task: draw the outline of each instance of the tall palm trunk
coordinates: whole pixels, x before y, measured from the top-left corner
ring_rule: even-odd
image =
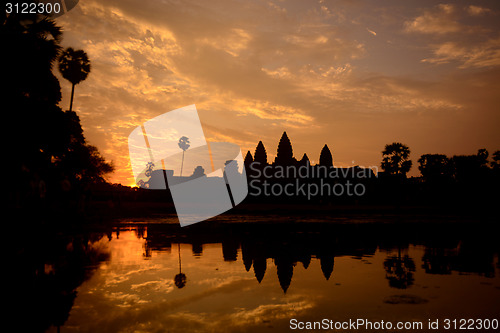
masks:
[[[73,104],[74,92],[75,84],[72,84],[72,89],[71,93],[70,106],[69,110],[71,113]]]
[[[184,155],[185,151],[183,151],[182,159],[181,166],[180,176],[182,177],[183,163],[184,159]]]
[[[178,249],[179,265],[179,274],[181,274],[181,256],[180,241],[178,244]]]

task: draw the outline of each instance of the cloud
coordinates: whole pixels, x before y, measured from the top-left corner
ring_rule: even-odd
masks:
[[[302,300],[289,301],[285,303],[269,304],[264,304],[260,305],[255,308],[245,309],[240,309],[235,313],[230,315],[232,324],[236,326],[247,326],[260,323],[264,321],[275,321],[281,319],[286,319],[293,318],[302,313],[314,307],[314,303],[302,299]]]
[[[128,155],[127,138],[133,128],[161,113],[196,103],[208,140],[231,141],[253,151],[257,142],[263,139],[270,157],[283,130],[293,137],[296,156],[306,152],[312,157],[326,143],[343,142],[336,146],[335,153],[368,165],[378,162],[379,153],[365,154],[367,150],[382,147],[402,126],[386,127],[389,123],[408,120],[421,114],[446,115],[482,107],[483,103],[467,106],[437,87],[450,82],[443,78],[445,66],[429,66],[455,62],[460,69],[480,69],[498,65],[498,37],[491,31],[498,31],[497,23],[482,19],[494,17],[494,9],[487,17],[484,10],[443,4],[421,11],[401,2],[395,7],[377,7],[377,15],[372,15],[373,5],[362,6],[360,2],[342,1],[331,7],[326,2],[282,1],[253,1],[242,4],[223,0],[207,2],[192,1],[172,2],[124,0],[87,0],[57,20],[65,30],[63,45],[85,49],[94,67],[88,79],[77,87],[74,106],[80,116],[87,139],[118,167],[111,181],[129,184],[133,182]],[[69,105],[70,84],[61,78],[64,99],[60,105]],[[449,119],[440,119],[442,127],[448,128]],[[480,18],[471,12],[482,12]],[[402,23],[406,33],[400,33]],[[364,154],[356,156],[356,149]]]
[[[424,34],[432,34],[433,39],[429,41],[428,47],[432,55],[424,57],[420,62],[431,64],[442,64],[455,63],[459,69],[477,68],[498,66],[500,62],[500,50],[498,30],[498,25],[495,21],[476,18],[487,13],[492,13],[492,9],[473,5],[462,7],[450,4],[441,4],[430,9],[425,10],[422,15],[405,22],[405,32],[416,32]]]
[[[423,14],[413,19],[405,21],[404,27],[406,32],[412,32],[437,35],[448,35],[456,33],[467,34],[474,34],[486,32],[490,30],[486,26],[471,19],[492,11],[490,9],[472,5],[464,8],[456,6],[452,4],[440,4],[432,8],[424,10]]]
[[[234,117],[253,117],[283,127],[295,127],[311,123],[315,120],[306,110],[309,97],[300,80],[311,73],[331,77],[339,73],[347,61],[361,57],[364,53],[363,45],[359,41],[349,39],[325,22],[324,8],[306,10],[305,15],[299,18],[296,12],[303,12],[300,8],[271,6],[266,2],[251,3],[246,8],[234,6],[226,2],[214,3],[208,7],[204,4],[187,2],[182,5],[161,4],[148,0],[139,6],[133,1],[110,1],[105,4],[95,1],[89,1],[79,5],[75,10],[60,19],[67,31],[65,45],[85,48],[92,62],[93,70],[86,83],[79,86],[75,102],[88,138],[101,142],[99,146],[106,157],[111,156],[118,168],[116,174],[131,173],[126,151],[126,133],[148,119],[167,111],[193,103],[215,114],[209,121],[213,134],[221,138],[221,125]],[[223,108],[224,112],[215,111],[215,106]],[[277,13],[269,13],[270,8]]]
[[[447,42],[437,45],[433,51],[434,56],[429,58],[423,59],[422,62],[437,64],[441,64],[453,62],[459,63],[458,67],[462,69],[500,66],[500,38],[495,38],[476,45],[464,45],[457,42]]]
[[[457,32],[462,30],[463,27],[459,24],[457,13],[455,6],[450,4],[441,4],[431,9],[424,11],[424,13],[416,18],[405,23],[405,29],[409,32],[416,32],[430,34],[444,34]]]
[[[467,10],[470,15],[477,16],[483,15],[483,14],[491,12],[491,10],[487,8],[482,7],[473,5],[471,5],[467,7]]]
[[[229,311],[221,312],[217,310],[206,312],[192,312],[184,309],[190,309],[193,305],[208,300],[212,304],[217,304],[219,294],[230,294],[248,287],[249,282],[255,283],[254,278],[240,278],[234,277],[221,283],[209,280],[202,282],[202,288],[190,292],[176,297],[163,298],[156,295],[163,295],[163,289],[156,289],[156,283],[144,283],[137,285],[132,285],[131,291],[98,294],[94,297],[103,297],[112,304],[120,307],[119,311],[108,311],[107,316],[103,316],[90,324],[90,329],[95,331],[96,326],[102,331],[116,332],[125,330],[142,331],[202,331],[214,332],[219,331],[221,327],[234,331],[246,328],[252,329],[264,322],[277,321],[303,314],[316,306],[302,295],[291,296],[284,301],[278,299],[272,300],[266,304],[257,304],[253,305],[246,302],[240,303],[243,306]],[[151,285],[155,289],[149,291]]]

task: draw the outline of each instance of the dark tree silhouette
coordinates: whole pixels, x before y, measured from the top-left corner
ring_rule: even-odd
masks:
[[[498,172],[500,169],[500,150],[496,151],[495,151],[492,156],[492,160],[491,165],[492,169]]]
[[[389,145],[386,145],[384,150],[382,151],[383,159],[381,165],[382,169],[387,173],[391,175],[396,175],[406,177],[406,175],[410,170],[412,166],[412,162],[409,158],[410,154],[410,149],[406,145],[396,142]]]
[[[194,178],[198,178],[201,177],[205,175],[205,171],[203,167],[201,166],[197,166],[194,170],[192,176],[190,177]]]
[[[275,165],[279,165],[284,166],[294,165],[293,149],[292,148],[291,142],[287,135],[286,131],[283,133],[278,145],[277,151],[277,155],[275,159]]]
[[[438,154],[425,154],[420,157],[418,161],[419,165],[419,169],[423,177],[426,181],[433,182],[450,178],[452,174],[452,167],[450,161],[446,155]]]
[[[1,14],[0,33],[3,50],[0,54],[0,62],[2,69],[2,89],[1,93],[6,95],[2,99],[3,103],[14,100],[24,99],[32,102],[55,105],[60,101],[61,97],[59,82],[52,72],[53,65],[56,60],[61,48],[62,30],[51,20],[43,19],[36,15],[26,14],[19,15],[11,14],[6,18],[4,10]]]
[[[106,162],[96,147],[89,144],[86,141],[81,128],[79,117],[73,112],[68,112],[61,113],[67,118],[65,129],[69,131],[65,134],[65,140],[61,147],[57,147],[55,142],[51,146],[55,149],[60,150],[56,156],[58,157],[52,162],[52,166],[60,169],[66,173],[69,173],[74,180],[79,180],[87,182],[99,182],[103,181],[105,175],[112,172],[115,169],[111,163]]]
[[[257,162],[260,166],[264,166],[267,165],[267,153],[262,141],[259,141],[254,154],[254,162]]]
[[[436,274],[447,275],[451,274],[452,270],[452,262],[455,258],[451,252],[443,248],[434,248],[430,247],[425,249],[424,257],[423,255],[422,260],[423,264],[422,266],[427,274]]]
[[[111,163],[106,162],[96,147],[88,144],[84,144],[82,145],[75,145],[62,163],[65,169],[73,170],[75,178],[83,180],[87,182],[99,182],[103,180],[104,175],[110,173],[115,169]]]
[[[95,242],[99,242],[105,233],[94,234],[90,239],[84,233],[70,237],[62,237],[54,235],[54,232],[45,232],[37,229],[36,234],[40,239],[31,239],[35,234],[27,233],[23,236],[31,241],[9,243],[13,252],[10,276],[12,280],[9,284],[9,288],[15,289],[16,296],[9,301],[10,319],[16,322],[16,332],[42,332],[60,330],[68,318],[79,288],[84,282],[91,278],[101,262],[109,261],[110,253],[108,249],[91,246]],[[26,320],[24,314],[27,304],[33,309],[31,320]],[[26,224],[21,227],[26,230]]]
[[[486,149],[482,148],[483,149],[479,149],[477,153],[478,158],[481,164],[481,166],[486,166],[488,162],[489,153]]]
[[[459,155],[453,156],[451,160],[453,165],[454,175],[455,180],[461,183],[464,182],[476,182],[480,178],[487,176],[489,169],[488,164],[488,158],[489,154],[486,149],[479,149],[477,155]]]
[[[8,155],[15,162],[11,164],[16,170],[21,170],[22,166],[30,170],[45,167],[50,163],[50,154],[46,149],[51,149],[54,142],[60,148],[64,127],[58,127],[66,122],[57,105],[61,98],[61,91],[59,82],[52,72],[53,65],[56,60],[61,48],[62,30],[51,20],[43,19],[36,15],[26,14],[19,15],[11,14],[7,16],[5,11],[0,11],[0,36],[2,44],[2,52],[0,52],[0,86],[0,97],[5,123],[9,123],[13,132],[18,134],[12,144],[7,147]],[[11,174],[17,176],[18,171]]]
[[[69,111],[73,111],[72,110],[74,95],[74,90],[75,86],[81,82],[86,79],[91,70],[90,61],[85,51],[81,50],[75,50],[72,48],[67,48],[61,55],[59,58],[59,70],[64,78],[69,81],[72,85],[72,87]]]
[[[5,108],[6,123],[11,124],[15,132],[19,134],[11,147],[12,153],[7,154],[13,159],[12,182],[19,181],[30,182],[31,178],[43,180],[47,187],[48,197],[55,200],[60,186],[60,181],[66,178],[74,185],[73,189],[84,188],[89,182],[102,181],[104,175],[113,169],[112,164],[106,163],[96,148],[86,143],[79,117],[72,111],[63,112],[58,105],[61,99],[61,91],[59,82],[52,72],[53,66],[57,60],[61,49],[62,30],[51,20],[35,15],[24,14],[20,15],[13,14],[6,16],[4,11],[0,13],[0,36],[2,40],[2,52],[0,52],[1,85],[0,96]],[[30,195],[25,188],[16,185],[9,180],[7,185],[15,194],[11,196],[15,201],[20,197]],[[22,206],[30,203],[16,201],[15,206]]]
[[[325,144],[321,151],[319,159],[319,165],[329,167],[333,166],[333,158],[330,150],[329,147]]]

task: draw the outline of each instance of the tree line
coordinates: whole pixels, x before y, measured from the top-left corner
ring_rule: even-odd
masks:
[[[366,187],[362,198],[353,198],[348,203],[361,202],[376,204],[394,203],[399,204],[475,204],[479,204],[493,207],[498,194],[496,190],[500,182],[500,151],[495,151],[490,158],[489,152],[485,149],[479,149],[476,154],[466,155],[457,155],[449,157],[443,154],[422,154],[417,161],[420,175],[416,177],[407,177],[413,165],[410,148],[406,144],[395,142],[385,146],[381,153],[380,171],[374,179],[361,179],[355,175],[368,175],[370,173],[348,172],[334,173],[336,179],[328,179],[328,173],[314,173],[323,175],[324,180],[312,179],[301,180],[311,186],[324,187],[326,183],[336,186],[340,184],[349,185],[348,182],[359,183]],[[297,160],[294,156],[292,145],[287,133],[283,132],[278,145],[276,157],[273,162],[269,161],[266,149],[262,141],[258,142],[253,155],[248,151],[245,156],[244,161],[249,181],[262,173],[253,171],[259,168],[298,168],[306,166],[311,169],[325,168],[329,170],[369,170],[356,166],[345,168],[338,168],[333,165],[333,154],[326,143],[320,151],[319,161],[316,165],[312,165],[307,154],[303,154],[302,158]],[[319,202],[345,202],[346,195],[341,195],[334,198],[326,198],[320,195]],[[286,186],[293,179],[270,179],[271,184],[280,182],[281,186]],[[282,198],[287,201],[294,201],[291,197]],[[266,201],[274,199],[267,195]],[[354,175],[350,177],[345,175]]]
[[[63,30],[54,21],[36,14],[7,14],[4,10],[0,15],[0,41],[2,48],[0,59],[2,88],[0,92],[5,123],[10,134],[7,139],[5,155],[8,161],[9,176],[5,187],[12,207],[32,207],[50,199],[60,207],[66,206],[68,198],[77,199],[85,194],[85,189],[93,184],[105,182],[105,175],[113,171],[113,165],[105,160],[97,148],[89,143],[85,137],[78,114],[73,109],[75,86],[86,79],[91,70],[90,60],[84,51],[71,48],[64,50],[61,45]],[[60,104],[62,96],[60,83],[54,73],[56,68],[72,85],[72,89],[69,110],[63,110]]]
[[[454,180],[459,181],[465,181],[469,179],[476,179],[481,176],[492,176],[500,171],[500,150],[495,151],[492,156],[492,161],[489,160],[489,152],[484,148],[478,150],[476,154],[468,155],[457,155],[450,157],[443,154],[427,154],[421,155],[417,162],[422,179],[427,182],[445,182]],[[412,167],[413,164],[410,158],[410,150],[408,146],[398,142],[386,145],[382,152],[383,158],[381,164],[382,170],[392,176],[400,176],[405,177]]]
[[[476,154],[468,155],[457,155],[450,157],[443,154],[424,154],[417,160],[421,179],[426,182],[462,181],[471,178],[477,178],[481,175],[492,177],[500,172],[500,150],[495,151],[491,157],[486,149],[479,149]],[[243,161],[248,170],[252,162],[262,166],[298,166],[311,164],[308,156],[305,152],[300,160],[294,158],[292,144],[285,130],[279,141],[276,157],[272,163],[268,161],[267,151],[262,141],[258,142],[253,155],[248,150]],[[381,168],[385,176],[405,178],[413,166],[413,162],[410,158],[410,147],[398,141],[385,146],[382,152]],[[333,154],[326,143],[320,151],[318,166],[333,167]]]

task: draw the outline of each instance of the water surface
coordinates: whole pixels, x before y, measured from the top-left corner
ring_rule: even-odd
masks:
[[[373,321],[420,321],[468,318],[500,318],[500,290],[498,244],[490,231],[476,225],[451,228],[448,224],[400,227],[390,224],[348,225],[297,225],[285,228],[262,224],[251,228],[228,225],[208,230],[186,229],[165,225],[131,225],[55,238],[46,253],[39,253],[37,282],[46,292],[31,297],[45,298],[46,309],[40,313],[45,317],[48,332],[69,332],[227,332],[289,331],[291,318],[301,321],[320,321],[324,319],[346,321],[361,318]]]

